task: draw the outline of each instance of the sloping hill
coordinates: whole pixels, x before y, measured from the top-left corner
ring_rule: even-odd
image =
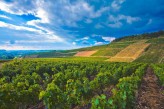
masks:
[[[118,53],[113,57],[110,58],[109,61],[114,62],[131,62],[140,56],[144,51],[150,44],[147,43],[146,45],[145,41],[139,41],[139,42],[132,44],[127,47]]]
[[[135,62],[141,62],[156,63],[164,63],[164,37],[158,37],[160,38],[152,39],[148,40],[147,43],[151,43],[151,44],[147,49],[140,57],[135,60]]]
[[[73,56],[76,56],[87,57],[92,55],[98,51],[96,50],[94,51],[82,51],[78,52]]]
[[[98,46],[89,47],[77,49],[70,50],[54,51],[43,53],[37,53],[30,55],[29,55],[25,57],[38,58],[46,58],[65,57],[71,57],[75,56],[88,57],[111,57],[109,60],[113,62],[129,62],[133,61],[138,62],[160,63],[164,63],[164,31],[158,31],[160,32],[146,33],[138,35],[126,36],[115,40],[109,44]],[[95,51],[97,52],[92,52]]]

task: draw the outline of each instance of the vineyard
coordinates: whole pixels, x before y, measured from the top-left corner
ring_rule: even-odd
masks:
[[[109,59],[109,61],[118,62],[131,62],[139,57],[150,44],[146,44],[145,41],[141,41],[130,45],[121,51],[113,57]]]
[[[131,109],[136,108],[138,109],[139,103],[136,99],[143,99],[139,96],[138,91],[142,92],[141,88],[143,79],[147,73],[147,69],[151,69],[152,73],[156,76],[159,81],[159,88],[164,86],[164,64],[153,64],[149,65],[144,63],[111,63],[106,61],[102,61],[107,58],[73,58],[39,59],[32,59],[14,60],[10,62],[5,63],[0,70],[0,109],[64,109]],[[162,107],[162,103],[159,102],[159,105],[152,109],[161,109],[158,107]],[[164,93],[163,89],[161,89],[160,93]],[[163,99],[162,94],[160,99]]]

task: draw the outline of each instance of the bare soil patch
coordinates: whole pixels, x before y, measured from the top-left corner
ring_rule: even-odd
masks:
[[[162,87],[160,87],[158,80],[158,79],[154,73],[152,69],[153,68],[148,67],[147,72],[146,70],[146,74],[143,78],[138,94],[137,101],[136,109],[164,109],[164,95],[162,93],[163,90]]]
[[[73,56],[87,57],[91,56],[92,55],[98,51],[96,50],[92,51],[83,51],[79,52]]]

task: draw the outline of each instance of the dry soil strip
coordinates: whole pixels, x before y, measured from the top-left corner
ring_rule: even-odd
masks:
[[[98,51],[96,50],[92,51],[81,51],[74,55],[75,56],[85,57],[89,57]]]
[[[160,86],[158,82],[158,79],[154,73],[152,69],[153,68],[148,67],[147,72],[146,70],[146,74],[143,78],[141,86],[139,90],[137,101],[136,109],[164,109],[164,95],[162,93],[162,88],[160,88]]]

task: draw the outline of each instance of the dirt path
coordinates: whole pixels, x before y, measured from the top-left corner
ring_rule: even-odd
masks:
[[[143,79],[142,82],[141,86],[139,90],[137,101],[137,104],[136,109],[164,109],[164,95],[162,95],[162,89],[159,85],[158,83],[158,79],[151,68],[149,67],[146,72],[146,74]]]

